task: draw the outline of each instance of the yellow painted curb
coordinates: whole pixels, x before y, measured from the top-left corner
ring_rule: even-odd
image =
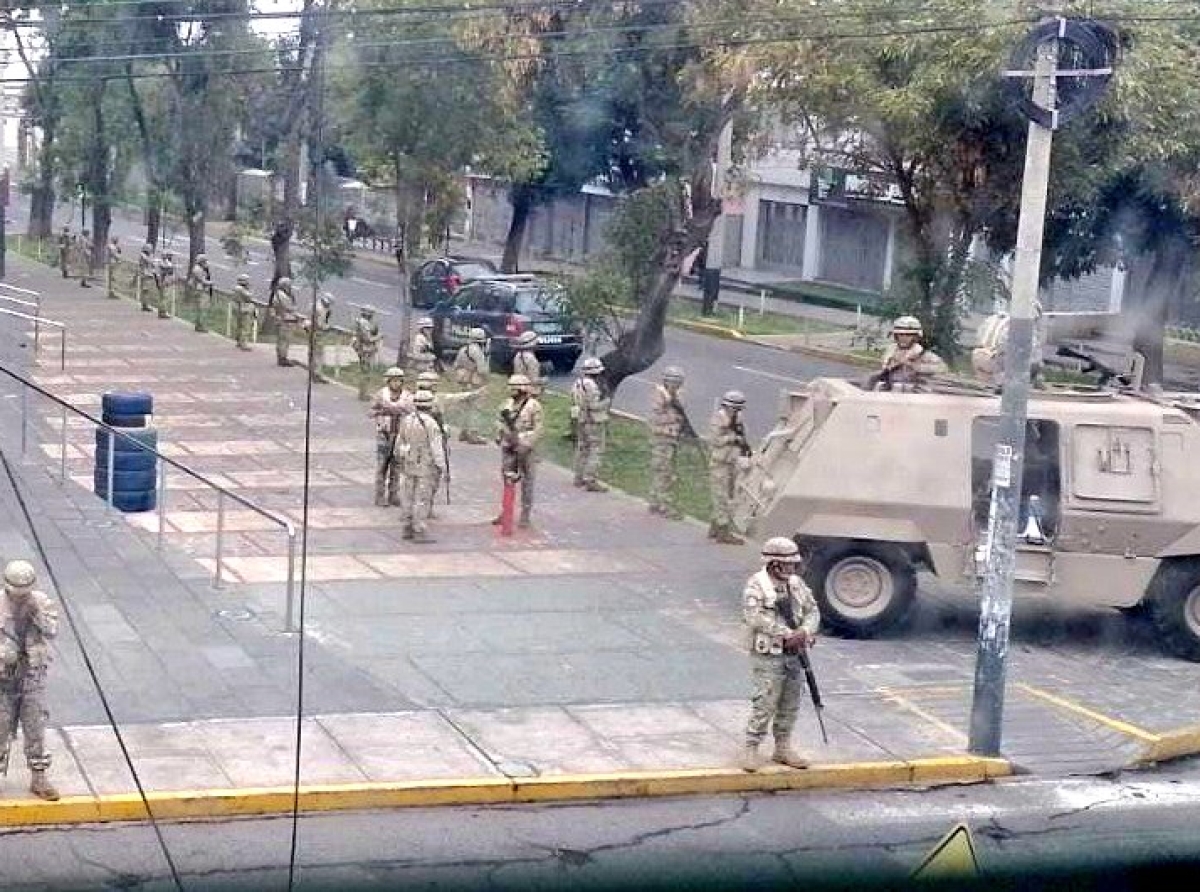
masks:
[[[1139,764],[1151,764],[1200,753],[1200,725],[1193,725],[1154,735],[1154,739],[1149,742]]]
[[[729,768],[550,776],[525,779],[505,777],[303,786],[298,794],[300,811],[314,812],[456,805],[482,805],[755,792],[830,789],[873,789],[919,785],[979,783],[1012,773],[1007,760],[963,756],[924,759],[820,765],[802,771],[771,765],[753,773]],[[148,793],[149,806],[156,819],[171,820],[231,817],[288,813],[293,807],[293,790],[287,787],[169,791]],[[55,803],[32,799],[0,800],[0,827],[141,821],[147,820],[146,810],[137,794],[64,797]]]
[[[688,320],[677,320],[668,320],[669,325],[703,334],[731,340],[747,340],[746,336],[737,330],[714,324]]]

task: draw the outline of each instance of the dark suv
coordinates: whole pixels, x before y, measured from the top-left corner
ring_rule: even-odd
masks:
[[[428,308],[452,297],[464,283],[473,279],[495,275],[497,270],[494,264],[486,259],[461,256],[448,256],[431,259],[421,264],[414,272],[411,279],[411,293],[413,307]]]
[[[534,352],[541,362],[551,362],[557,372],[567,373],[573,368],[583,348],[582,329],[571,317],[563,300],[561,285],[530,275],[497,275],[482,279],[476,279],[461,286],[453,297],[438,304],[433,311],[435,349],[442,355],[451,354],[468,341],[470,329],[477,327],[485,330],[490,340],[490,356],[493,369],[499,371],[510,370],[517,338],[530,329],[538,334],[539,340]]]

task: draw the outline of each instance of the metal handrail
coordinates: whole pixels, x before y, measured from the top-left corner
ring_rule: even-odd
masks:
[[[202,483],[218,493],[215,565],[213,584],[216,589],[223,585],[223,553],[225,497],[270,521],[284,530],[288,538],[285,631],[295,632],[295,585],[296,529],[291,521],[218,484],[194,469],[140,442],[120,428],[115,428],[1,364],[0,372],[22,385],[21,447],[23,456],[26,452],[27,408],[26,393],[31,390],[59,406],[61,413],[60,464],[60,481],[65,483],[67,475],[67,412],[74,413],[108,433],[107,502],[111,510],[113,503],[115,451],[112,447],[116,436],[134,444],[137,449],[155,455],[159,463],[159,479],[157,547],[161,550],[164,542],[166,491],[166,469],[168,465]]]
[[[44,324],[52,327],[61,329],[60,350],[60,371],[65,371],[67,330],[66,323],[39,316],[22,313],[18,311],[10,310],[0,307],[0,315],[6,315],[28,320],[34,322],[34,355],[38,354],[40,343],[40,325]]]

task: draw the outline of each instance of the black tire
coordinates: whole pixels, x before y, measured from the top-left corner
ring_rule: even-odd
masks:
[[[102,413],[118,415],[142,415],[153,414],[153,395],[146,392],[107,392],[102,395]]]
[[[128,415],[105,413],[101,416],[103,422],[113,427],[126,428],[144,428],[147,423],[147,416],[140,414]]]
[[[572,372],[578,359],[578,354],[552,358],[553,369],[558,373],[566,375]]]
[[[144,452],[128,453],[116,452],[113,459],[114,472],[152,472],[156,470],[157,460],[155,454]],[[97,451],[95,462],[95,471],[107,477],[108,455],[106,448]]]
[[[489,367],[491,372],[498,374],[511,374],[512,371],[513,355],[508,353],[493,353],[489,355]]]
[[[805,576],[818,602],[824,623],[832,630],[847,637],[858,638],[872,637],[901,623],[913,605],[916,592],[916,570],[902,548],[885,543],[857,542],[817,547],[808,562]]]
[[[95,433],[95,438],[97,453],[102,451],[107,452],[110,435],[113,441],[114,450],[118,456],[123,453],[136,454],[148,454],[137,444],[141,444],[152,449],[157,449],[158,442],[156,429],[143,427],[123,429],[120,435],[111,435],[105,428],[98,428]]]
[[[114,492],[113,506],[118,510],[124,513],[137,513],[154,510],[157,504],[157,494],[155,490],[144,490],[132,492]]]
[[[118,494],[125,492],[136,492],[156,489],[157,477],[154,467],[135,470],[127,470],[117,471],[114,467],[113,482],[114,492]],[[107,467],[96,468],[93,475],[94,491],[98,494],[107,495]]]
[[[1168,560],[1161,565],[1147,591],[1146,601],[1151,619],[1166,650],[1180,658],[1200,663],[1200,559],[1183,560]]]

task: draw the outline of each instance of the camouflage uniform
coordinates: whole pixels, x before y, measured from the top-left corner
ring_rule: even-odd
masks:
[[[582,365],[581,373],[574,383],[572,389],[572,417],[577,423],[577,435],[573,469],[575,486],[594,492],[604,491],[608,488],[596,480],[605,445],[608,416],[611,401],[596,378],[604,369],[600,360],[589,356]]]
[[[12,561],[4,569],[4,594],[0,601],[0,734],[4,735],[0,748],[0,769],[7,770],[13,735],[18,724],[23,732],[26,761],[33,774],[31,791],[40,798],[57,800],[58,794],[45,778],[52,759],[45,746],[45,731],[48,713],[45,703],[46,674],[52,657],[50,643],[57,632],[57,615],[50,597],[32,587],[36,581],[33,568],[24,561]]]
[[[158,318],[169,318],[170,314],[167,308],[167,290],[174,287],[175,269],[171,251],[165,251],[158,260],[156,266],[155,282],[158,300],[157,312]]]
[[[213,291],[213,284],[211,274],[206,255],[198,254],[191,269],[187,282],[188,299],[196,307],[196,318],[194,324],[195,331],[205,333],[208,329],[207,324],[208,316],[211,306]]]
[[[433,542],[426,529],[435,481],[445,469],[442,435],[439,424],[428,411],[432,406],[432,394],[420,390],[413,399],[415,410],[400,417],[393,453],[393,460],[402,478],[400,497],[404,538],[419,542]]]
[[[651,456],[651,477],[649,499],[649,511],[669,517],[679,517],[679,512],[672,503],[676,474],[676,459],[686,420],[680,408],[678,388],[684,377],[675,369],[668,369],[661,384],[657,385],[653,391],[650,424],[652,437]]]
[[[533,348],[537,342],[537,337],[535,333],[529,332],[518,340],[519,348],[513,357],[513,374],[525,375],[530,381],[534,389],[533,393],[540,394],[543,384],[541,377],[541,367]]]
[[[85,229],[75,243],[77,258],[80,269],[80,286],[84,288],[91,288],[90,281],[93,268],[93,246],[90,231]]]
[[[63,279],[69,278],[69,272],[70,256],[72,252],[74,244],[74,239],[68,226],[64,226],[59,234],[57,242],[58,258],[58,264]]]
[[[322,372],[325,362],[325,348],[329,330],[332,324],[332,313],[333,297],[328,294],[322,294],[317,301],[315,318],[309,322],[313,335],[312,342],[313,346],[309,366],[309,375],[311,380],[322,383],[327,381]]]
[[[249,285],[250,280],[248,275],[240,273],[232,293],[234,304],[233,308],[235,345],[239,349],[248,351],[252,349],[247,342],[253,330],[256,311]]]
[[[389,384],[377,391],[371,403],[370,414],[376,425],[376,442],[375,504],[379,506],[400,505],[399,469],[393,459],[393,448],[402,416],[412,411],[412,396],[402,389],[404,375],[400,369],[392,368],[386,372]]]
[[[464,402],[465,415],[463,427],[460,432],[460,440],[475,445],[487,443],[481,432],[483,426],[481,390],[488,383],[489,361],[485,351],[486,333],[481,329],[472,329],[470,343],[460,348],[456,356],[453,368],[456,383],[473,393]]]
[[[369,398],[370,377],[376,363],[378,350],[383,338],[375,318],[375,307],[365,306],[360,309],[360,314],[355,323],[352,341],[352,346],[357,356],[360,374],[358,389],[358,398],[364,401]]]
[[[146,242],[140,251],[137,263],[136,282],[136,291],[141,310],[148,312],[152,311],[150,296],[150,288],[155,279],[156,266],[152,246]]]
[[[773,562],[767,551],[773,547],[791,552],[793,561],[797,556],[795,543],[786,538],[769,540],[763,551],[769,565],[749,578],[743,592],[743,617],[746,625],[753,689],[750,714],[745,734],[746,768],[753,769],[752,759],[769,729],[775,738],[775,761],[806,768],[807,762],[792,751],[791,740],[805,684],[801,657],[796,647],[789,645],[788,639],[799,631],[810,639],[816,635],[820,622],[819,610],[810,590],[794,571],[795,565],[784,562],[779,575],[773,575],[769,568]]]
[[[502,475],[506,478],[516,477],[521,483],[521,510],[519,522],[521,526],[529,526],[534,497],[537,458],[536,448],[543,431],[543,412],[540,402],[530,393],[531,385],[512,382],[525,380],[514,374],[510,380],[510,386],[522,388],[520,396],[511,396],[502,407],[497,442],[501,445]],[[505,424],[504,417],[510,418],[510,422]]]
[[[894,321],[892,331],[894,341],[884,353],[876,390],[892,390],[902,392],[916,392],[922,390],[928,378],[946,371],[945,363],[931,351],[926,351],[920,342],[923,331],[919,320],[911,316],[901,316]],[[902,346],[899,342],[902,337],[910,339],[910,343]]]
[[[112,236],[107,246],[105,259],[106,273],[106,293],[109,298],[118,298],[114,287],[116,270],[122,254],[122,250],[117,236]]]
[[[291,292],[291,280],[285,277],[278,280],[271,302],[271,306],[276,326],[276,349],[277,365],[286,367],[294,364],[289,358],[292,330],[297,320],[295,300]]]
[[[434,371],[437,364],[437,358],[432,339],[432,321],[423,317],[418,324],[418,331],[413,337],[410,352],[410,361],[414,370],[419,373],[425,371]]]
[[[740,410],[745,402],[744,396],[735,390],[724,395],[720,406],[711,419],[711,431],[710,478],[712,502],[712,520],[709,530],[709,537],[721,543],[740,544],[743,540],[734,532],[732,509],[738,476],[745,463],[745,453],[748,447],[739,431],[740,422]]]

